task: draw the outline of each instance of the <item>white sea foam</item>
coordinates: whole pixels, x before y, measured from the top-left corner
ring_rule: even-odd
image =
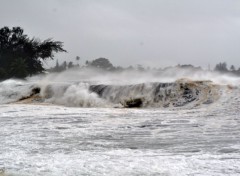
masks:
[[[97,72],[90,70],[83,71],[70,71],[58,74],[51,74],[39,77],[33,77],[25,81],[15,80],[8,80],[0,83],[0,168],[5,170],[4,176],[55,176],[64,175],[68,176],[91,175],[154,175],[174,176],[197,175],[216,175],[220,176],[227,175],[237,176],[240,172],[240,147],[239,143],[240,129],[239,109],[240,99],[239,78],[228,76],[223,76],[213,73],[199,73],[183,72],[175,73],[169,72],[159,75],[152,73],[125,72],[118,74],[111,74],[103,72]],[[165,99],[170,90],[175,94],[182,95],[184,91],[189,96],[186,100],[191,100],[196,105],[202,101],[214,97],[216,92],[218,96],[212,103],[207,103],[202,106],[186,106],[177,109],[165,108],[157,104],[156,108],[139,109],[111,108],[113,104],[121,101],[122,97],[144,97],[149,101],[154,99],[153,94]],[[44,102],[52,103],[52,106],[46,106],[22,104],[7,104],[32,95],[32,90],[38,86],[41,90],[39,97]],[[182,83],[183,88],[185,81],[193,93],[185,88],[179,90]],[[73,108],[65,106],[72,106],[91,107],[93,108]],[[212,82],[205,81],[196,83],[191,80],[211,80]],[[191,99],[191,95],[199,100]],[[185,79],[177,81],[180,77]],[[202,93],[197,93],[198,88]],[[172,84],[161,84],[168,82]],[[160,89],[156,92],[158,85]],[[55,104],[64,106],[53,106]]]
[[[60,87],[54,88],[52,88],[53,94],[50,98],[45,101],[50,103],[68,106],[87,107],[103,107],[107,106],[106,101],[105,102],[102,98],[101,100],[96,93],[92,92],[89,91],[89,84],[87,83],[77,83],[79,84],[70,85],[63,90],[64,89],[57,89]],[[48,90],[45,90],[45,94],[46,92]]]
[[[30,95],[32,91],[33,87],[33,85],[25,81],[17,80],[5,80],[7,81],[0,82],[0,104],[8,103],[17,101],[23,97]]]
[[[183,176],[188,175],[229,175],[238,176],[240,169],[239,167],[240,163],[239,156],[240,147],[239,143],[240,129],[239,108],[233,104],[239,104],[240,99],[231,99],[238,94],[240,90],[234,89],[231,96],[225,97],[210,107],[204,107],[192,109],[165,110],[161,109],[123,109],[101,108],[70,108],[59,106],[47,106],[14,104],[8,105],[0,105],[0,125],[2,126],[0,136],[0,160],[7,176],[55,176],[64,175],[68,176],[89,175],[154,175],[174,176],[177,175]]]

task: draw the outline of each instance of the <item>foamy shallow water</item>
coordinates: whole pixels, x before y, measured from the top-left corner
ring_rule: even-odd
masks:
[[[69,176],[90,175],[195,175],[240,175],[240,137],[239,98],[233,94],[226,99],[222,98],[220,102],[210,105],[202,106],[201,108],[169,110],[167,109],[125,109],[103,108],[70,108],[59,106],[28,105],[14,104],[0,105],[0,124],[1,128],[0,137],[0,167],[5,167],[5,174],[9,176],[56,176],[65,175]]]

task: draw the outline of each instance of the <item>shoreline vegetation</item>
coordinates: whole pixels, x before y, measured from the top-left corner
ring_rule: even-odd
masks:
[[[14,27],[11,29],[8,27],[4,27],[0,29],[0,80],[12,78],[23,78],[37,74],[41,73],[46,70],[43,66],[43,61],[46,61],[48,59],[54,59],[54,54],[60,52],[67,52],[63,47],[63,42],[55,41],[50,38],[42,41],[37,38],[29,38],[25,33],[24,35],[24,30],[20,27]]]
[[[0,81],[12,78],[24,79],[26,77],[42,73],[56,73],[65,71],[70,69],[79,70],[79,69],[83,70],[87,68],[106,71],[109,72],[137,71],[142,72],[153,72],[157,74],[165,73],[163,72],[168,71],[173,73],[177,70],[189,70],[195,72],[202,72],[207,71],[230,75],[235,76],[240,76],[240,68],[236,69],[235,65],[231,65],[228,69],[227,62],[222,62],[218,63],[213,70],[204,70],[200,67],[196,67],[190,64],[173,66],[168,67],[164,68],[156,68],[144,67],[143,65],[131,66],[127,67],[115,66],[106,58],[102,57],[95,59],[91,61],[87,61],[83,64],[79,65],[80,57],[76,55],[76,65],[71,60],[70,62],[64,61],[60,64],[56,59],[56,65],[48,70],[43,67],[43,62],[49,59],[55,59],[54,56],[55,53],[67,52],[63,47],[63,42],[59,41],[55,41],[52,39],[47,39],[42,41],[37,38],[30,38],[26,35],[21,27],[14,27],[11,29],[8,27],[4,27],[0,29]]]

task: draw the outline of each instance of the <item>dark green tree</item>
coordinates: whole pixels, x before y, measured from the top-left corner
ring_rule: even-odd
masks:
[[[11,64],[9,72],[11,76],[18,78],[24,78],[26,77],[28,73],[27,72],[27,65],[25,60],[21,58],[17,58],[19,59],[15,59]]]
[[[79,65],[80,57],[78,56],[76,56],[76,60],[79,67]]]
[[[102,69],[106,70],[110,70],[113,69],[113,65],[112,64],[108,59],[104,58],[100,58],[93,60],[90,64],[91,66]]]
[[[11,29],[7,27],[0,28],[0,73],[0,79],[4,79],[12,77],[16,77],[21,78],[26,76],[35,74],[43,72],[44,70],[42,62],[49,58],[52,59],[54,58],[54,53],[63,52],[67,52],[63,48],[63,43],[59,41],[54,41],[51,39],[47,39],[43,41],[39,39],[34,38],[30,38],[26,35],[24,33],[23,29],[19,27],[14,27]]]
[[[216,65],[214,70],[220,72],[228,72],[228,70],[226,62],[222,62],[224,63],[220,63]]]

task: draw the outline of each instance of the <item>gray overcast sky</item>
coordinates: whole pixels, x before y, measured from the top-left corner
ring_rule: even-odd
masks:
[[[229,64],[240,66],[240,0],[49,0],[45,1],[37,0],[0,0],[0,21],[1,27],[6,26],[21,26],[30,37],[34,36],[42,39],[51,38],[64,42],[64,48],[68,50],[68,54],[62,54],[56,55],[61,63],[63,59],[74,60],[77,55],[81,57],[82,61],[95,59],[99,57],[106,57],[115,65],[120,65],[124,66],[142,64],[146,66],[164,66],[188,63],[205,67],[209,64],[213,67],[216,63],[225,61]]]

